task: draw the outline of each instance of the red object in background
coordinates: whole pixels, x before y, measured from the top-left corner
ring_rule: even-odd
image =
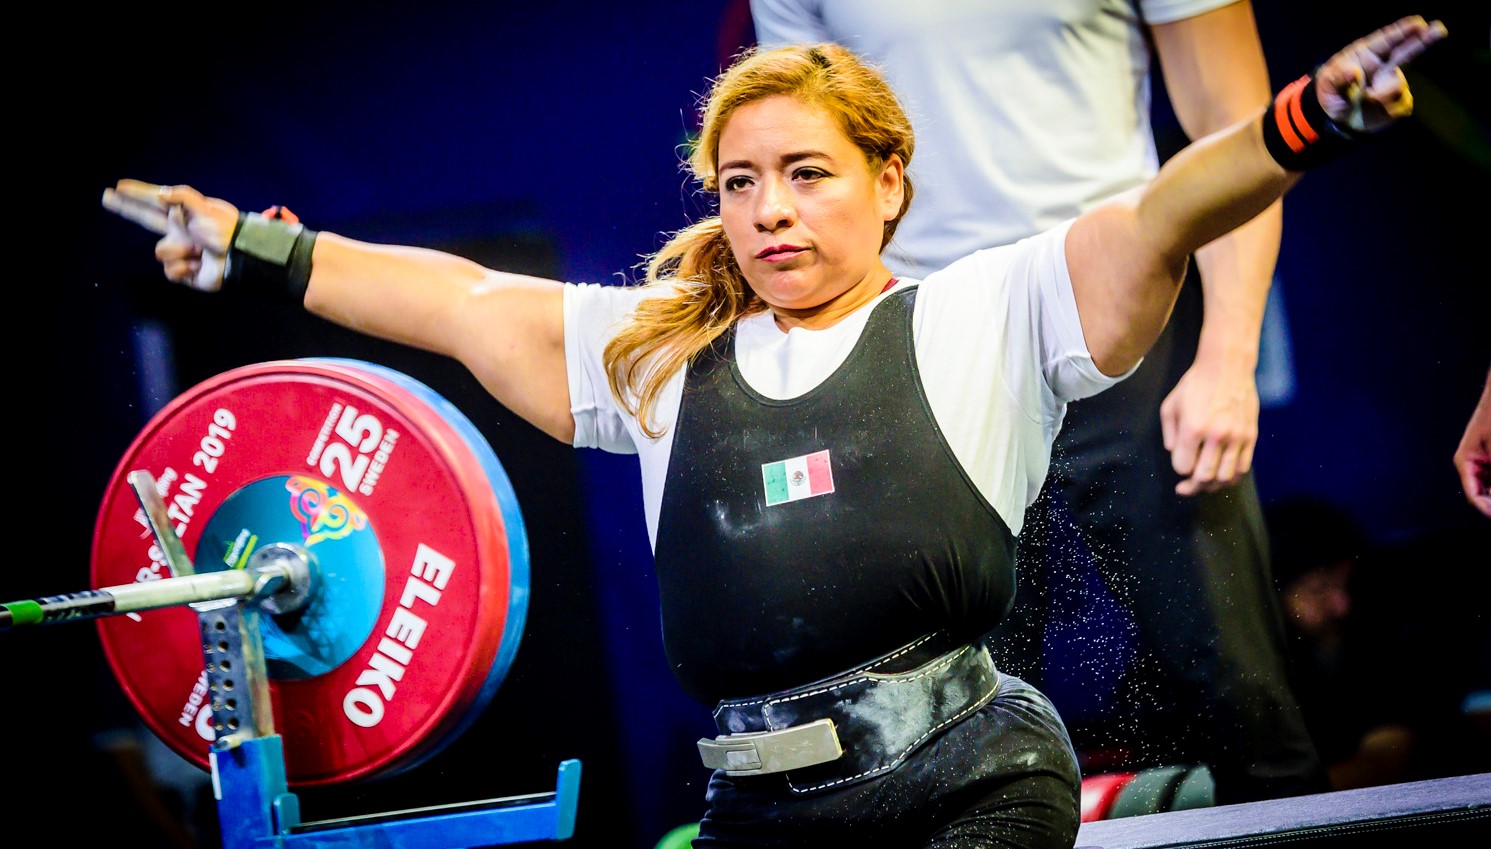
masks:
[[[298,216],[285,207],[278,205],[274,205],[263,211],[262,215],[267,218],[274,219],[283,220],[293,224],[301,222]]]
[[[717,59],[721,69],[727,68],[743,49],[755,45],[757,41],[755,34],[754,23],[748,0],[727,0],[721,15],[721,20],[717,35]]]
[[[1136,775],[1132,772],[1118,772],[1093,775],[1083,778],[1081,783],[1080,806],[1080,822],[1090,822],[1106,819],[1116,797],[1126,784]]]

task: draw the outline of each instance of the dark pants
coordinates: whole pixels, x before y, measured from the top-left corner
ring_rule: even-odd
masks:
[[[1286,659],[1281,608],[1269,571],[1267,537],[1259,497],[1251,474],[1233,488],[1186,498],[1173,492],[1179,478],[1162,443],[1159,406],[1194,358],[1200,318],[1200,290],[1193,268],[1168,326],[1135,375],[1101,394],[1073,403],[1056,443],[1051,472],[1037,502],[1028,510],[1018,546],[1017,596],[1012,615],[988,640],[997,665],[1045,690],[1067,721],[1078,751],[1128,750],[1127,768],[1179,763],[1206,763],[1212,770],[1219,804],[1326,791],[1324,773],[1293,694]],[[1130,654],[1101,657],[1108,645],[1093,639],[1090,652],[1053,659],[1049,651],[1061,593],[1091,592],[1094,585],[1109,594],[1124,617],[1118,640]],[[1095,628],[1095,618],[1079,615],[1063,625],[1069,632]],[[1106,687],[1115,695],[1107,704],[1079,704]],[[1075,683],[1064,689],[1053,677],[1064,677]]]
[[[1071,849],[1079,822],[1079,777],[1074,751],[1060,718],[1044,695],[1014,676],[1003,675],[996,696],[986,705],[915,750],[895,769],[857,783],[801,795],[791,793],[783,774],[743,777],[714,773],[707,792],[708,809],[693,847],[824,847],[974,849],[1005,847]]]

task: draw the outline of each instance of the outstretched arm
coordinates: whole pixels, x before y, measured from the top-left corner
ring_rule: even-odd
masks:
[[[1491,370],[1488,370],[1487,379],[1478,403],[1467,424],[1454,456],[1454,464],[1460,478],[1463,491],[1468,502],[1486,516],[1491,517]]]
[[[315,239],[303,305],[316,315],[358,332],[454,358],[467,367],[504,406],[566,444],[574,437],[564,353],[562,283],[492,270],[459,256],[424,248],[372,244],[321,231]],[[104,195],[104,206],[162,235],[154,250],[168,279],[206,291],[217,291],[223,284],[225,263],[240,211],[224,200],[207,197],[190,186],[164,186],[124,179]]]
[[[1277,260],[1282,230],[1282,203],[1276,201],[1256,217],[1195,252],[1205,310],[1195,359],[1160,406],[1162,436],[1179,480],[1175,492],[1188,496],[1233,485],[1250,470],[1258,431],[1259,399],[1255,375],[1264,311]],[[1244,0],[1190,18],[1151,27],[1155,46],[1174,113],[1189,139],[1198,139],[1251,118],[1273,93],[1251,2]]]
[[[1271,107],[1226,130],[1196,141],[1171,158],[1152,180],[1085,213],[1073,223],[1066,240],[1066,256],[1084,335],[1096,366],[1112,376],[1132,368],[1154,342],[1171,312],[1190,254],[1255,217],[1279,199],[1297,182],[1302,171],[1285,168],[1271,151],[1280,147],[1265,141],[1265,121],[1287,120],[1295,103],[1284,98],[1282,107]],[[1358,134],[1375,131],[1412,112],[1411,94],[1399,67],[1445,35],[1444,25],[1412,15],[1356,41],[1332,57],[1316,72],[1314,95],[1330,120]],[[1297,152],[1278,154],[1298,169],[1322,145],[1303,145]],[[1302,140],[1292,126],[1282,138],[1292,146]]]

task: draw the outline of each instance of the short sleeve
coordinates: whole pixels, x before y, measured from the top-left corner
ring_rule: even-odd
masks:
[[[1139,5],[1142,11],[1145,22],[1151,24],[1166,24],[1193,17],[1239,2],[1241,0],[1146,0],[1140,0]]]
[[[629,418],[620,408],[611,392],[603,359],[605,346],[614,336],[642,296],[640,287],[605,286],[598,284],[566,284],[564,288],[564,311],[565,351],[571,410],[575,425],[573,445],[578,448],[597,448],[615,453],[636,453],[637,449],[627,425]]]

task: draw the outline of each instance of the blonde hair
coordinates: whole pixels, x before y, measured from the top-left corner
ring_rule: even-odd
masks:
[[[767,308],[746,282],[733,254],[718,215],[702,220],[674,234],[665,246],[647,260],[644,286],[659,287],[656,296],[642,299],[628,325],[609,342],[603,354],[610,388],[624,410],[636,416],[644,433],[656,439],[662,431],[649,424],[657,396],[665,381],[740,318]],[[783,47],[767,51],[752,48],[743,52],[713,83],[703,102],[700,133],[691,148],[688,164],[705,192],[718,194],[718,142],[728,120],[739,107],[775,95],[789,95],[806,104],[821,107],[833,115],[848,138],[864,152],[868,166],[876,171],[895,154],[908,166],[914,149],[914,133],[900,102],[880,72],[843,46],[826,43]],[[885,224],[880,250],[889,243],[913,196],[911,181],[905,176],[903,200],[896,217]]]

